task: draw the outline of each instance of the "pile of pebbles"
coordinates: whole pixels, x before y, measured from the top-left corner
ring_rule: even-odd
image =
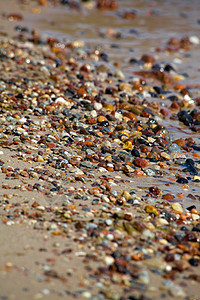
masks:
[[[128,80],[116,62],[110,61],[107,53],[102,50],[87,48],[81,40],[65,43],[53,38],[42,40],[37,32],[33,32],[31,36],[20,35],[17,40],[1,39],[0,44],[0,130],[2,194],[0,202],[2,229],[6,226],[29,226],[34,231],[50,232],[52,237],[60,236],[81,245],[79,253],[71,249],[64,255],[84,256],[83,264],[88,265],[87,272],[94,285],[89,280],[81,290],[68,291],[69,296],[96,299],[151,299],[151,292],[163,298],[178,297],[189,299],[196,296],[190,286],[198,286],[200,282],[199,266],[200,262],[200,248],[199,192],[200,146],[195,135],[200,128],[199,96],[196,96],[199,86],[188,86],[179,82],[184,78],[167,63],[163,65],[156,61],[154,57],[146,54],[134,62],[134,76]],[[62,276],[52,269],[44,270],[44,279],[65,281],[70,274]],[[34,201],[19,201],[16,193],[29,193],[31,198],[37,191],[38,198]],[[173,126],[179,128],[178,137],[170,132]],[[46,206],[41,203],[40,194],[46,197]],[[158,282],[154,287],[151,283],[152,277],[158,278]],[[193,47],[192,42],[188,39],[189,46]],[[194,204],[183,205],[189,201]]]

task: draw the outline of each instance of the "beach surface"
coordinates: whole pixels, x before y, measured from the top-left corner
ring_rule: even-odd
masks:
[[[171,299],[200,300],[200,108],[200,68],[199,1],[127,1],[32,1],[0,0],[0,184],[0,300],[21,299],[57,299],[130,300]]]

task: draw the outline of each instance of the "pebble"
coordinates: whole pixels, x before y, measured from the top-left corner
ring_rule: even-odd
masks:
[[[169,224],[169,223],[166,219],[162,218],[158,218],[156,221],[157,225],[160,226],[164,226]]]
[[[112,221],[111,219],[106,219],[105,221],[106,225],[111,226],[113,222]]]
[[[104,260],[107,266],[109,266],[113,264],[115,260],[114,259],[112,256],[106,256],[105,255]]]
[[[181,151],[180,147],[176,144],[174,143],[168,147],[168,151],[171,153],[178,153],[176,152],[180,153]]]
[[[148,213],[152,214],[152,213],[156,215],[154,216],[158,216],[159,214],[158,210],[153,206],[152,205],[148,205],[146,206],[145,207],[145,211]]]
[[[152,169],[148,168],[144,170],[144,171],[147,176],[155,176],[156,174],[156,172]]]
[[[36,207],[36,209],[41,211],[45,211],[45,207],[40,205]]]
[[[92,296],[90,292],[89,291],[85,291],[82,293],[82,297],[88,299],[90,299]]]
[[[185,292],[183,290],[180,286],[176,285],[173,285],[169,290],[170,294],[174,297],[178,297],[185,298],[186,296]]]
[[[141,271],[143,272],[139,273],[138,277],[139,281],[140,282],[147,285],[147,283],[148,285],[150,281],[148,272],[146,271]]]
[[[172,209],[176,211],[177,212],[183,213],[183,209],[180,203],[176,202],[171,205]]]
[[[102,109],[103,107],[101,103],[95,102],[94,105],[95,110],[97,110],[97,111]]]
[[[155,258],[151,258],[147,260],[144,261],[144,264],[149,267],[153,269],[154,269],[158,270],[157,269],[161,271],[166,270],[167,264],[165,261],[160,258],[156,257]]]

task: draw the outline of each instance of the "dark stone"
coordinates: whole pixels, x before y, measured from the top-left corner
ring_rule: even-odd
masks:
[[[164,92],[162,88],[158,86],[155,86],[153,87],[157,94],[160,95],[158,94],[163,94]]]
[[[133,202],[133,199],[129,199],[128,198],[127,203],[132,204],[133,204],[134,200]]]
[[[187,179],[183,177],[179,177],[176,182],[182,184],[187,184],[188,182],[188,180]]]
[[[185,231],[189,231],[189,230],[186,226],[182,226],[180,229],[180,230]]]
[[[199,228],[195,226],[192,228],[192,231],[196,232],[200,232],[200,228]]]
[[[100,124],[100,126],[104,127],[108,127],[109,125],[109,123],[106,119],[104,122],[103,120]]]
[[[165,68],[164,66],[164,71],[168,72],[173,71],[175,71],[175,69],[173,68],[174,67],[169,64],[166,64]]]
[[[140,157],[140,154],[138,149],[134,148],[133,148],[131,152],[132,156],[136,157]]]
[[[190,211],[193,209],[196,209],[196,206],[194,205],[192,205],[186,208],[186,209]]]
[[[183,122],[185,124],[183,125],[190,126],[193,124],[193,119],[192,117],[187,111],[183,110],[184,111],[180,111],[177,115],[179,119],[179,121]]]
[[[189,263],[193,266],[197,267],[199,265],[197,260],[195,258],[191,258],[190,260],[189,258]]]

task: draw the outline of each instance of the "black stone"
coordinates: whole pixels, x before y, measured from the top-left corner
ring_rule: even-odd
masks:
[[[191,258],[190,260],[189,258],[189,263],[193,266],[197,267],[199,265],[197,260],[195,258]]]
[[[183,122],[185,124],[183,125],[190,126],[193,124],[193,119],[192,117],[187,111],[183,110],[184,111],[180,111],[177,115],[179,119],[179,121]]]
[[[189,231],[189,230],[186,226],[182,226],[180,229],[180,230],[185,231]]]
[[[182,184],[187,184],[188,182],[189,181],[185,178],[183,177],[179,177],[181,178],[178,178],[176,182]]]
[[[196,209],[196,206],[194,205],[190,205],[192,206],[187,207],[187,210],[191,211],[192,209]]]
[[[133,148],[131,152],[132,156],[136,157],[140,157],[140,154],[138,149],[134,148]]]

